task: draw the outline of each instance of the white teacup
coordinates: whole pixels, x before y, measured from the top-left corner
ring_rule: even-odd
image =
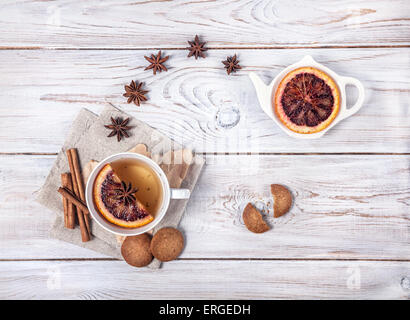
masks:
[[[129,153],[125,152],[112,155],[104,159],[96,166],[90,175],[87,182],[85,194],[87,206],[92,217],[102,228],[112,233],[124,236],[130,236],[142,234],[152,229],[162,220],[166,213],[171,199],[188,199],[190,196],[190,191],[187,189],[178,189],[170,188],[167,178],[163,170],[151,159],[138,153]],[[115,225],[106,220],[99,212],[93,200],[93,188],[96,177],[105,164],[123,159],[134,159],[142,162],[150,167],[157,175],[162,187],[162,201],[156,213],[153,221],[141,227],[135,228],[127,228]]]

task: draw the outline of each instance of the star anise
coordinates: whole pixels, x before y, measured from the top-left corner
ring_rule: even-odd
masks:
[[[143,84],[145,83],[141,82],[137,85],[133,79],[130,84],[131,85],[125,85],[125,89],[126,93],[123,94],[124,97],[128,97],[127,103],[128,102],[129,103],[133,102],[138,106],[140,106],[141,101],[147,101],[147,99],[145,95],[148,91],[140,89],[142,88]]]
[[[137,188],[133,189],[131,182],[127,185],[124,181],[121,181],[121,187],[117,189],[115,189],[116,195],[116,199],[122,201],[126,205],[128,205],[136,201],[136,196],[133,194],[139,190]]]
[[[144,56],[144,57],[147,61],[151,63],[149,66],[144,69],[145,70],[153,69],[153,74],[155,75],[157,71],[162,72],[162,70],[167,71],[167,68],[162,64],[168,60],[169,56],[167,56],[163,58],[161,58],[161,51],[159,51],[157,55],[151,54],[151,58]]]
[[[194,55],[196,60],[200,55],[200,57],[205,58],[204,50],[205,51],[209,50],[206,48],[204,48],[204,44],[205,46],[206,42],[201,42],[200,43],[199,38],[196,34],[194,41],[188,41],[190,47],[185,48],[189,50],[190,50],[188,57],[190,57]]]
[[[117,136],[117,140],[119,141],[124,137],[129,137],[129,135],[127,131],[131,129],[133,127],[127,126],[127,125],[129,121],[129,117],[123,121],[122,118],[118,117],[115,120],[112,116],[111,119],[112,124],[108,125],[105,125],[105,127],[112,130],[112,131],[107,137]]]
[[[227,57],[227,60],[222,62],[227,70],[227,71],[228,76],[231,72],[237,72],[237,70],[242,68],[239,64],[239,60],[237,60],[237,58],[236,54],[232,57]]]

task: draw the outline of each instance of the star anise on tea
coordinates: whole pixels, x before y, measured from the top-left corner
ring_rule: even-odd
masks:
[[[151,54],[151,58],[146,56],[143,57],[147,60],[147,61],[151,63],[149,66],[144,69],[145,70],[153,69],[153,74],[155,75],[157,71],[162,72],[162,70],[167,71],[167,68],[162,64],[168,60],[169,56],[168,56],[161,58],[161,51],[159,51],[157,55]]]
[[[205,56],[204,52],[208,50],[207,48],[204,48],[204,44],[205,46],[206,42],[200,42],[199,39],[198,35],[196,35],[194,41],[188,41],[190,47],[186,48],[191,52],[189,52],[188,57],[195,56],[195,60],[196,59],[199,57],[205,58]]]
[[[118,117],[114,119],[115,118],[111,117],[111,124],[104,126],[108,129],[110,129],[113,131],[106,137],[111,137],[116,135],[117,137],[118,143],[122,138],[123,137],[129,137],[129,135],[127,131],[131,129],[133,127],[127,126],[127,125],[129,121],[129,118],[122,120],[122,118]]]
[[[128,205],[136,201],[136,196],[133,194],[139,190],[137,188],[133,188],[131,183],[130,182],[127,187],[127,184],[123,181],[121,181],[121,187],[117,189],[115,189],[116,195],[116,199],[121,201],[126,205]]]
[[[141,88],[144,84],[145,83],[141,82],[137,85],[133,79],[130,84],[131,85],[125,85],[125,89],[126,93],[123,94],[124,97],[128,97],[128,98],[127,102],[129,103],[134,102],[138,107],[142,101],[147,101],[146,94],[149,91],[143,90]]]
[[[231,73],[236,72],[240,69],[242,68],[239,64],[239,60],[237,60],[237,58],[236,54],[232,57],[227,57],[227,60],[221,62],[224,64],[228,75]]]

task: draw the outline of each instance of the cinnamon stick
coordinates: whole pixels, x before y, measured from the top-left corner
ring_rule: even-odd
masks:
[[[87,210],[87,208],[84,203],[83,203],[73,194],[68,190],[60,187],[58,190],[59,193],[63,195],[64,198],[68,199],[68,201],[69,201],[77,206],[77,215],[80,227],[82,240],[84,242],[86,242],[90,240],[90,236],[88,232],[87,228],[85,224],[83,212],[82,210]]]
[[[65,198],[63,196],[64,209],[65,227],[70,229],[74,229],[75,227],[75,219],[76,209],[74,205]],[[73,191],[73,187],[72,178],[70,173],[62,173],[61,176],[62,187],[67,189],[72,192]]]
[[[70,203],[71,203],[77,206],[82,212],[87,212],[85,213],[89,214],[88,208],[87,208],[86,204],[77,197],[69,190],[67,188],[59,187],[58,191],[63,197],[65,199]]]
[[[64,196],[62,199],[63,203],[64,217],[64,225],[67,229],[68,227],[68,201]],[[63,187],[67,187],[68,173],[62,173],[61,176],[61,183]]]
[[[82,239],[83,242],[86,242],[90,240],[90,231],[88,227],[87,229],[87,225],[84,218],[83,208],[81,208],[81,206],[77,204],[73,201],[74,204],[78,205],[77,208],[77,216],[81,231]],[[74,195],[78,198],[80,199],[79,194],[79,189],[77,181],[77,178],[78,174],[76,174],[75,169],[74,163],[71,150],[73,150],[74,149],[70,149],[66,151],[66,152],[69,165],[72,178]],[[60,190],[59,191],[61,194]]]
[[[85,196],[83,180],[82,172],[80,167],[77,149],[73,148],[68,150],[71,152],[71,155],[74,168],[75,176],[75,180],[77,184],[78,190],[78,195],[83,202],[85,202]],[[90,235],[91,235],[91,231],[89,221],[89,215],[85,215],[84,218],[85,223],[87,227],[87,229]]]
[[[68,211],[68,227],[74,229],[76,224],[76,218],[77,212],[76,208],[73,204],[69,202]],[[73,186],[72,177],[70,173],[70,178],[68,182],[69,182],[67,188],[69,191],[73,192]]]

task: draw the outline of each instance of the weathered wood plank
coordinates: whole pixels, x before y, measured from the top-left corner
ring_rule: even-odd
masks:
[[[58,240],[50,239],[48,235],[55,218],[55,213],[52,212],[35,202],[36,192],[42,185],[50,169],[55,157],[8,156],[1,159],[5,160],[0,167],[1,184],[0,189],[3,193],[0,197],[0,240],[1,244],[0,259],[7,259],[11,257],[14,259],[37,259],[42,257],[55,258],[61,257],[68,258],[108,258],[91,250],[84,249]]]
[[[248,1],[244,0],[204,1],[181,0],[177,1],[103,1],[95,0],[86,2],[73,0],[54,2],[6,0],[1,2],[0,9],[1,47],[73,47],[77,48],[104,47],[134,48],[155,47],[186,47],[187,43],[195,34],[203,35],[211,47],[265,46],[269,47],[292,46],[322,46],[345,45],[349,46],[410,44],[410,3],[404,0],[360,1],[336,1],[330,2],[325,0],[295,1]]]
[[[206,156],[207,164],[188,206],[180,227],[187,239],[186,248],[182,254],[183,258],[205,258],[346,259],[394,259],[401,260],[410,258],[410,209],[410,156],[327,156],[312,156]],[[49,239],[48,232],[54,214],[34,202],[35,192],[41,186],[54,160],[53,156],[1,156],[0,213],[1,244],[4,250],[0,250],[0,259],[31,259],[104,257],[89,251]],[[284,184],[291,189],[295,199],[294,207],[288,214],[278,219],[273,219],[271,209],[267,219],[274,228],[265,234],[253,234],[246,229],[241,219],[241,210],[248,201],[270,201],[269,186],[272,182]]]
[[[37,262],[0,262],[0,299],[7,299],[275,299],[410,299],[409,279],[410,262],[391,262],[311,261],[177,261],[166,263],[161,270],[135,269],[120,261],[81,261],[59,262],[35,261]]]
[[[181,51],[164,51],[172,56],[167,64],[170,70],[153,76],[152,72],[143,70],[147,65],[143,56],[153,51],[123,51],[102,50],[44,51],[32,50],[2,51],[0,57],[2,75],[0,79],[0,101],[2,125],[0,129],[0,151],[5,152],[57,152],[60,148],[71,123],[82,106],[98,113],[107,102],[111,102],[165,133],[180,143],[190,146],[201,152],[396,152],[404,153],[410,152],[410,124],[409,120],[410,82],[410,51],[406,49],[315,49],[311,50],[225,50],[209,51],[209,58],[196,61],[186,59],[186,53]],[[317,60],[333,69],[341,75],[352,76],[362,80],[366,89],[366,103],[356,115],[340,123],[319,140],[297,140],[286,135],[260,110],[254,89],[247,75],[248,71],[256,71],[268,82],[284,67],[300,59],[306,54],[312,54]],[[129,83],[133,78],[147,83],[149,101],[140,108],[126,104],[126,99],[122,95],[124,85]],[[244,69],[235,75],[227,76],[221,62],[226,56],[239,51],[239,59]],[[239,113],[240,123],[230,129],[221,129],[216,118],[218,111],[225,124],[234,123]],[[349,105],[354,103],[356,92],[350,91]]]
[[[410,257],[410,165],[408,156],[316,156],[231,156],[211,158],[207,156],[207,164],[182,222],[182,228],[186,230],[190,240],[187,244],[186,255],[195,257],[207,252],[207,257],[215,257],[324,258],[394,258],[401,259]],[[271,209],[267,219],[274,229],[262,235],[247,232],[242,222],[241,215],[243,208],[249,201],[270,203],[270,210],[272,203],[269,186],[273,183],[284,184],[290,188],[294,197],[294,205],[289,213],[278,219],[273,219]]]

